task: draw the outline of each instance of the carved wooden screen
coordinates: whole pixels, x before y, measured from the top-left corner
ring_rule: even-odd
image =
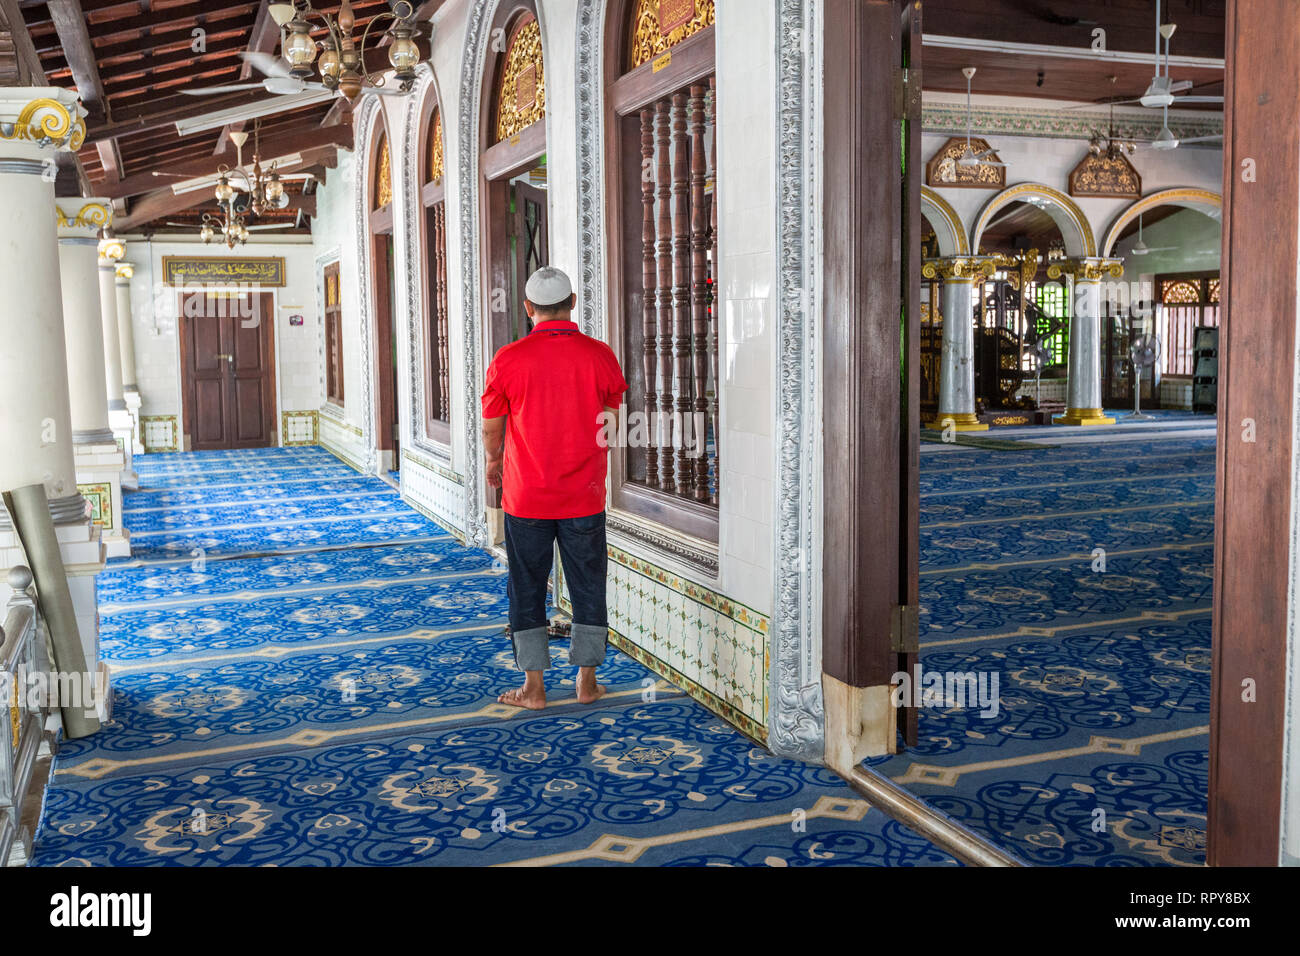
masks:
[[[336,262],[325,267],[323,276],[324,294],[324,321],[326,360],[326,395],[330,402],[341,405],[344,401],[342,331],[342,313],[340,293],[340,265]]]
[[[1159,312],[1156,327],[1162,345],[1160,364],[1162,374],[1192,376],[1195,362],[1194,349],[1195,331],[1198,326],[1218,327],[1220,308],[1219,298],[1220,280],[1218,272],[1156,276],[1155,284]]]
[[[716,84],[713,72],[713,0],[634,0],[631,5],[623,76],[616,82],[615,110],[621,115],[622,250],[613,258],[624,263],[621,327],[623,365],[628,382],[629,445],[624,480],[709,508],[717,507],[719,486],[718,393],[719,327],[716,291],[718,236],[716,123]]]

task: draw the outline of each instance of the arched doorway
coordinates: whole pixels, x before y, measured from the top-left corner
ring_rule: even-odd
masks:
[[[1161,352],[1154,366],[1143,372],[1142,407],[1161,407],[1162,392],[1171,397],[1172,407],[1190,407],[1196,411],[1213,412],[1217,409],[1217,332],[1221,310],[1220,273],[1222,240],[1221,197],[1209,191],[1177,187],[1152,194],[1132,204],[1117,216],[1103,239],[1103,254],[1124,260],[1125,274],[1108,300],[1108,313],[1103,340],[1103,380],[1107,401],[1117,406],[1131,404],[1133,375],[1129,354],[1129,332],[1156,336]]]
[[[483,184],[480,210],[485,227],[486,361],[502,347],[526,335],[529,330],[524,307],[524,287],[531,272],[549,263],[549,239],[546,152],[546,87],[541,29],[534,0],[501,4],[494,17],[485,68],[480,127]]]
[[[370,255],[372,310],[374,316],[376,352],[373,369],[376,400],[375,414],[376,444],[380,473],[400,470],[400,422],[397,403],[398,396],[396,342],[393,330],[394,277],[394,199],[391,147],[382,108],[378,112],[367,157],[369,176],[368,250]]]
[[[1064,410],[1065,375],[1069,353],[1069,331],[1072,303],[1067,281],[1048,277],[1049,266],[1065,259],[1072,249],[1089,249],[1080,231],[1068,239],[1069,225],[1063,230],[1050,202],[1033,196],[1034,201],[1016,198],[986,209],[975,229],[975,248],[978,255],[996,257],[997,268],[977,292],[975,351],[977,402],[986,408],[1012,408],[1023,394],[1032,400],[1031,409],[1047,416]]]
[[[923,278],[920,299],[919,340],[920,362],[920,402],[923,421],[929,421],[939,409],[943,334],[943,279],[937,276],[932,278]],[[928,187],[921,187],[921,261],[969,254],[969,243],[966,230],[958,213],[939,193]]]

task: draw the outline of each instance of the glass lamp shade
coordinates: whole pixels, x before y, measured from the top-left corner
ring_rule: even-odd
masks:
[[[326,48],[320,55],[318,66],[320,72],[327,85],[336,83],[343,69],[342,59],[338,51],[332,48]]]
[[[398,73],[399,77],[411,73],[419,62],[419,48],[406,32],[395,32],[393,41],[389,47],[389,59],[390,63]]]
[[[273,204],[277,202],[284,194],[284,186],[277,173],[273,174],[265,187],[265,193],[267,200]]]
[[[200,231],[200,237],[205,244],[211,242],[214,237],[215,233],[213,229],[210,225],[205,224]]]
[[[238,237],[241,242],[245,242],[249,239],[250,233],[246,225],[240,225],[238,228]]]
[[[234,196],[235,190],[227,178],[223,176],[220,179],[215,189],[215,197],[220,202],[227,202]]]
[[[300,25],[296,22],[290,25],[290,32],[283,44],[283,54],[285,59],[295,71],[305,70],[310,68],[316,57],[316,44],[307,31],[310,27],[304,23]]]

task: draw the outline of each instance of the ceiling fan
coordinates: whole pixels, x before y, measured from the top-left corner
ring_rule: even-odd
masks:
[[[287,222],[283,223],[254,225],[244,227],[249,231],[267,231],[293,228],[298,224],[295,222]],[[188,223],[172,221],[167,221],[165,225],[190,229],[196,228],[194,223]]]
[[[306,93],[325,93],[342,96],[340,92],[330,89],[323,84],[310,82],[293,76],[289,66],[282,59],[265,53],[244,51],[239,55],[266,78],[260,81],[184,90],[179,91],[185,95],[202,96],[261,89],[275,95],[290,96]],[[399,90],[368,86],[361,92],[379,95],[403,95]]]
[[[1144,256],[1154,252],[1158,252],[1175,251],[1178,247],[1161,247],[1153,248],[1146,245],[1143,239],[1143,217],[1141,213],[1139,216],[1139,231],[1138,240],[1130,250],[1130,254],[1137,256]]]
[[[1223,134],[1217,134],[1206,136],[1182,138],[1176,137],[1169,128],[1168,119],[1168,105],[1163,108],[1163,123],[1160,131],[1154,140],[1140,143],[1135,147],[1139,150],[1149,150],[1168,151],[1176,149],[1180,146],[1194,143],[1219,141],[1223,140]]]
[[[972,94],[972,79],[977,71],[975,67],[967,67],[962,70],[967,82],[967,119],[966,146],[962,154],[956,161],[957,165],[964,168],[970,168],[984,165],[1005,168],[1007,164],[986,158],[995,154],[996,150],[992,149],[976,154],[973,149],[971,141],[973,121]]]

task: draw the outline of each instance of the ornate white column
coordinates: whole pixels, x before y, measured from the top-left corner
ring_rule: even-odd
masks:
[[[1047,271],[1049,279],[1073,278],[1069,332],[1069,349],[1066,414],[1055,419],[1055,424],[1079,426],[1106,425],[1115,424],[1115,419],[1106,416],[1102,407],[1101,349],[1101,282],[1104,277],[1123,278],[1123,264],[1120,260],[1095,258],[1075,258],[1052,264]]]
[[[133,420],[125,398],[116,283],[116,263],[125,254],[125,244],[115,238],[103,238],[98,245],[99,288],[104,341],[104,358],[110,427],[123,453],[125,462],[122,480],[123,486],[130,490],[138,489],[138,479],[133,470]]]
[[[87,658],[93,668],[99,660],[95,576],[105,566],[101,529],[90,520],[87,503],[77,487],[66,341],[60,289],[60,260],[54,211],[55,154],[80,148],[85,138],[84,113],[74,92],[60,88],[0,87],[0,208],[4,208],[5,228],[0,234],[0,285],[6,297],[0,316],[0,491],[44,484]],[[0,568],[26,563],[7,513],[0,508]]]
[[[975,398],[974,335],[974,312],[977,290],[996,268],[992,257],[976,257],[964,256],[926,261],[922,274],[929,279],[942,278],[942,306],[939,312],[943,319],[943,333],[940,367],[938,412],[925,426],[937,430],[986,431],[990,427],[977,421]]]
[[[133,315],[130,291],[131,280],[134,274],[134,263],[118,261],[115,271],[115,283],[122,362],[123,387],[126,404],[133,420],[132,445],[132,454],[144,454],[139,418],[142,401],[137,382],[134,344]]]
[[[103,539],[109,557],[129,555],[130,547],[122,522],[122,476],[126,458],[110,425],[104,334],[105,325],[98,268],[99,231],[111,221],[111,203],[102,199],[66,198],[55,201],[72,420],[75,464],[78,487],[92,506],[92,517],[103,530]]]

